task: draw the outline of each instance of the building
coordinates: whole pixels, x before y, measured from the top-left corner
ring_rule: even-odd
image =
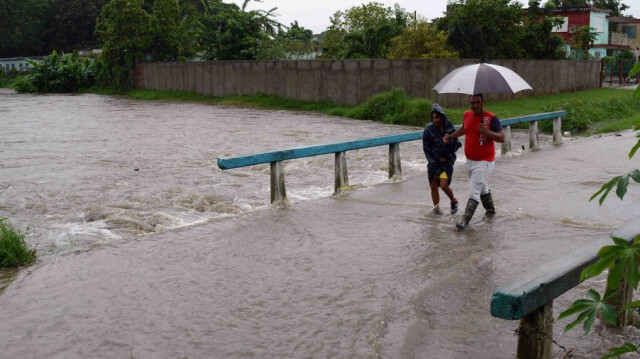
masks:
[[[12,58],[0,58],[0,71],[4,71],[5,75],[12,71],[22,72],[27,70],[32,67],[26,60],[26,58],[22,57],[16,57]],[[35,59],[34,57],[29,59]]]
[[[564,23],[560,26],[554,29],[554,33],[562,37],[567,43],[571,43],[573,34],[577,28],[584,26],[589,26],[595,29],[597,36],[589,50],[589,52],[594,58],[599,59],[607,55],[609,48],[609,19],[611,10],[607,9],[600,9],[592,6],[587,7],[559,8],[554,12],[556,17],[560,17],[564,19]]]
[[[609,43],[612,47],[610,52],[608,51],[607,55],[614,56],[620,51],[627,49],[634,53],[636,59],[640,58],[640,41],[638,28],[640,27],[640,19],[629,18],[625,17],[607,16],[610,26]]]

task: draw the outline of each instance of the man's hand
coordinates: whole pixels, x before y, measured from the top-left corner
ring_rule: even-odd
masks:
[[[484,124],[485,123],[480,123],[479,128],[479,132],[484,135],[488,136],[490,132],[488,129]]]
[[[443,138],[443,142],[446,144],[448,144],[450,139],[450,134],[445,134],[445,136]]]

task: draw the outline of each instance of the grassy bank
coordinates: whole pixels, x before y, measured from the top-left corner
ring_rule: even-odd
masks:
[[[36,253],[35,249],[29,249],[24,240],[25,235],[20,230],[16,229],[7,223],[5,218],[0,218],[0,267],[14,267],[34,263],[36,258]]]
[[[640,120],[640,98],[635,96],[633,91],[608,88],[600,88],[570,93],[538,96],[511,100],[490,102],[485,108],[495,113],[501,119],[559,110],[567,110],[567,117],[563,119],[563,130],[581,134],[612,132],[629,129]],[[403,91],[397,89],[392,91],[375,95],[366,102],[357,106],[338,105],[330,102],[299,101],[271,95],[233,96],[219,98],[183,91],[169,91],[137,90],[127,93],[132,98],[148,100],[174,100],[270,109],[282,109],[312,111],[330,115],[378,121],[389,123],[419,126],[423,126],[429,122],[429,114],[433,103],[424,99],[415,99],[407,97]],[[468,107],[444,108],[453,124],[460,124],[462,114]],[[539,125],[542,131],[551,132],[551,121],[544,121]]]

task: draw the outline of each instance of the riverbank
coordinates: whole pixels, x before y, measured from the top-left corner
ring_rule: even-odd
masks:
[[[600,88],[576,92],[491,102],[486,105],[487,109],[496,114],[502,119],[560,110],[566,110],[567,114],[562,123],[563,130],[578,134],[588,135],[623,131],[633,128],[636,123],[640,122],[640,98],[634,95],[634,91],[621,91],[616,88]],[[183,91],[134,90],[126,94],[131,98],[149,100],[169,100],[190,101],[257,108],[311,111],[336,116],[377,121],[394,124],[424,126],[430,122],[429,114],[433,103],[425,99],[415,99],[407,97],[400,89],[372,96],[366,103],[355,106],[339,105],[327,102],[298,101],[271,95],[235,96],[219,98]],[[444,108],[453,124],[460,124],[463,113],[468,107]],[[551,133],[551,123],[543,122],[539,125],[541,131]]]
[[[568,131],[575,135],[588,135],[617,132],[633,128],[640,120],[640,93],[635,85],[606,87],[575,92],[498,101],[487,103],[486,108],[502,119],[558,110],[566,110],[567,114],[562,123],[563,130]],[[433,103],[426,99],[409,98],[402,90],[396,89],[389,92],[381,93],[371,97],[368,101],[356,106],[340,105],[330,102],[301,101],[265,94],[216,97],[185,91],[134,90],[124,94],[130,98],[142,100],[163,100],[236,106],[248,108],[305,111],[349,118],[377,121],[392,124],[416,126],[422,127],[430,122],[429,114]],[[453,124],[460,125],[463,112],[467,110],[467,106],[455,108],[444,108]],[[541,122],[540,131],[551,133],[551,123]],[[97,89],[90,89],[90,93],[111,94]],[[3,86],[11,86],[5,82]]]

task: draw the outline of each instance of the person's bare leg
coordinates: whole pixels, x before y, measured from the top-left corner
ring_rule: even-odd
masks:
[[[447,179],[440,179],[440,186],[444,192],[449,198],[451,203],[451,213],[454,214],[458,211],[458,201],[455,197],[452,190],[449,185]]]
[[[438,183],[438,179],[435,179],[430,185],[431,191],[431,195],[434,206],[434,211],[437,215],[442,213],[439,208],[439,196]]]
[[[449,198],[452,203],[456,203],[458,202],[457,199],[455,199],[453,192],[448,183],[448,180],[446,179],[440,179],[440,187]]]

